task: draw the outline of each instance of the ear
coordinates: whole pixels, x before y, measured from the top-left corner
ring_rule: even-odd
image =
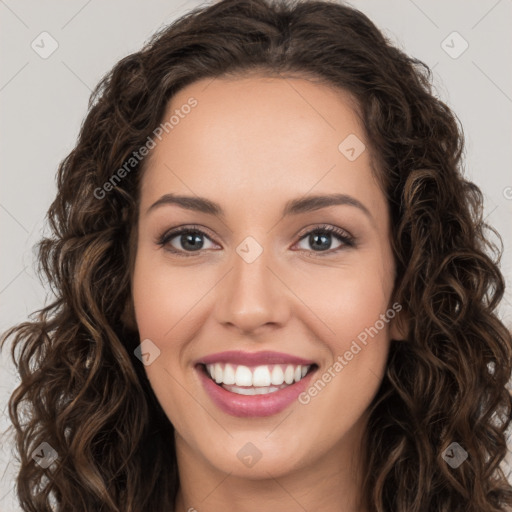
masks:
[[[138,331],[138,327],[136,321],[134,307],[132,297],[130,296],[126,303],[120,318],[123,324],[130,330],[136,332]]]
[[[409,313],[404,310],[400,304],[400,311],[398,308],[394,309],[396,312],[395,317],[391,319],[390,324],[390,338],[396,340],[402,341],[406,341],[409,337],[410,321],[410,317]]]

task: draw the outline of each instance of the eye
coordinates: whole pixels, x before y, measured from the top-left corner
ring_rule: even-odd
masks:
[[[165,250],[178,256],[188,257],[197,254],[206,249],[203,239],[205,238],[213,244],[210,237],[201,229],[197,226],[183,226],[166,232],[157,238],[156,243],[165,248]],[[305,242],[310,243],[313,249],[301,248],[301,249],[309,252],[320,253],[324,252],[330,254],[337,252],[345,247],[355,247],[355,238],[342,229],[329,225],[321,225],[307,232],[300,237],[299,243]],[[331,249],[331,237],[337,238],[340,244],[336,249]]]
[[[157,244],[165,248],[166,250],[179,256],[191,256],[194,254],[186,254],[186,252],[198,252],[209,247],[204,247],[204,243],[202,239],[206,238],[211,241],[205,232],[195,226],[183,226],[165,233],[158,238]]]
[[[336,227],[328,225],[323,225],[315,228],[315,229],[308,231],[305,235],[301,236],[300,242],[305,242],[311,245],[314,249],[301,248],[310,252],[318,252],[316,253],[327,252],[330,254],[337,252],[345,247],[355,247],[355,239],[345,231]],[[336,249],[331,249],[332,241],[331,242],[332,237],[336,238],[341,243]]]

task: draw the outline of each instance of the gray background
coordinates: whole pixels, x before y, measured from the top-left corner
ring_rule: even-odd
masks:
[[[85,115],[90,91],[103,75],[122,57],[137,50],[159,28],[201,3],[197,1],[78,0],[56,1],[0,0],[0,52],[1,152],[0,224],[1,254],[0,277],[0,331],[26,319],[28,314],[44,305],[46,290],[39,282],[34,272],[32,247],[41,237],[46,212],[55,194],[55,174],[59,163],[74,146],[80,125]],[[503,238],[505,249],[501,265],[509,286],[512,282],[512,175],[510,171],[512,119],[512,71],[510,65],[512,10],[512,0],[387,0],[354,0],[350,3],[366,13],[396,45],[434,68],[436,94],[456,112],[463,126],[466,138],[465,165],[467,176],[480,186],[485,195],[487,221],[497,228]],[[0,436],[0,512],[15,512],[20,510],[16,505],[13,489],[16,463],[11,452],[13,443],[8,435]],[[0,353],[0,430],[4,432],[9,424],[6,413],[7,398],[17,382],[7,351]],[[58,49],[44,60],[31,46],[33,40],[42,50],[50,48],[50,39],[41,40],[44,30],[58,42]],[[507,326],[512,327],[512,295],[510,287],[499,311]],[[453,58],[463,48],[464,40],[451,35],[456,30],[470,46],[459,57]]]

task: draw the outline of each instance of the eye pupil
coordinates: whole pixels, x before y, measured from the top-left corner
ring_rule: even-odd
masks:
[[[188,246],[194,250],[199,250],[203,247],[204,242],[201,235],[197,233],[189,233],[181,235],[180,240],[181,243],[184,248],[187,249],[187,244],[191,244]]]
[[[314,233],[310,235],[310,239],[309,240],[310,242],[313,247],[315,246],[317,241],[321,238],[324,242],[328,239],[328,242],[323,244],[323,247],[320,243],[320,246],[317,245],[317,248],[324,249],[329,249],[331,244],[330,241],[330,235],[315,233]]]

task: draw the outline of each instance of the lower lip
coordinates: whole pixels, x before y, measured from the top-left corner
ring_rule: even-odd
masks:
[[[261,417],[275,415],[287,408],[308,387],[312,377],[317,369],[310,372],[303,378],[299,381],[284,388],[274,392],[262,395],[243,395],[227,391],[206,375],[204,367],[198,365],[197,370],[205,390],[216,405],[227,414],[240,417]]]

